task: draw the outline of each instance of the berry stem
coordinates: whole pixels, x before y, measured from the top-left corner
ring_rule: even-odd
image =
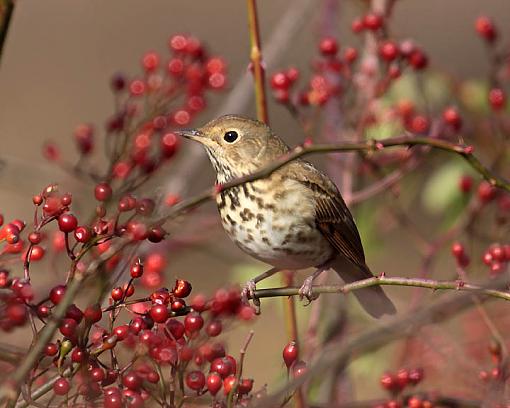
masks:
[[[254,330],[250,330],[250,331],[241,349],[240,348],[240,353],[238,371],[236,376],[236,380],[235,385],[229,393],[228,398],[227,407],[230,408],[232,407],[233,397],[236,392],[241,380],[244,362],[245,356],[249,345],[254,335]]]
[[[248,18],[248,22],[250,34],[250,42],[251,46],[250,57],[253,69],[257,114],[257,118],[264,123],[268,123],[268,114],[264,75],[264,68],[262,64],[262,53],[260,35],[257,11],[256,0],[247,0]]]

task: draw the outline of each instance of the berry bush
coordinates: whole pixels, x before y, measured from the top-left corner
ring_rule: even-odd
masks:
[[[72,133],[77,153],[74,163],[52,140],[41,147],[44,159],[89,186],[87,192],[92,212],[57,183],[46,184],[30,198],[34,216],[26,220],[0,215],[0,329],[8,341],[0,340],[0,402],[7,407],[217,407],[348,407],[409,408],[509,406],[508,321],[510,245],[510,118],[507,98],[510,76],[509,40],[501,37],[497,23],[486,15],[477,18],[465,46],[480,40],[485,46],[489,69],[485,79],[459,79],[431,58],[418,42],[392,34],[392,16],[400,1],[365,2],[361,13],[349,23],[358,42],[345,45],[331,34],[317,38],[315,55],[305,71],[287,62],[267,74],[267,88],[281,112],[287,112],[302,130],[302,142],[268,169],[184,199],[177,190],[162,193],[151,184],[163,169],[188,163],[175,129],[198,126],[203,118],[214,113],[208,108],[215,92],[228,93],[227,57],[216,56],[202,40],[181,32],[170,37],[166,55],[151,50],[142,55],[139,75],[114,74],[109,83],[116,108],[103,125],[79,124]],[[257,341],[257,309],[241,297],[241,281],[218,282],[210,293],[196,293],[193,280],[184,275],[170,280],[166,274],[169,249],[181,245],[179,219],[195,217],[194,208],[214,197],[217,192],[267,175],[290,160],[317,152],[355,214],[369,255],[383,252],[392,260],[373,278],[350,284],[322,281],[313,290],[319,297],[308,306],[294,301],[300,287],[293,272],[284,273],[285,286],[257,290],[263,317],[265,298],[284,297],[288,342],[280,344],[281,355],[276,362],[263,355],[256,357],[280,368],[281,376],[273,385],[262,382],[244,365],[252,342]],[[250,0],[248,9],[252,51],[247,71],[252,73],[259,119],[269,120],[263,57],[255,0]],[[379,321],[370,320],[350,300],[349,292],[373,285],[393,286],[388,292],[398,308],[397,316]],[[26,349],[9,340],[14,332],[28,337],[31,345]],[[228,343],[229,336],[240,331],[245,339],[239,349]],[[92,159],[99,154],[108,158],[102,166]],[[200,231],[201,239],[208,241],[208,231]],[[6,31],[5,8],[0,9]]]

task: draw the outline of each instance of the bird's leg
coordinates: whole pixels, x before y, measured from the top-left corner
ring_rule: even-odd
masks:
[[[260,311],[260,300],[255,296],[256,284],[261,281],[277,273],[280,269],[275,267],[259,275],[254,278],[249,280],[244,286],[241,292],[241,296],[243,301],[248,304],[251,298],[256,308],[257,315]]]
[[[330,263],[329,261],[317,267],[314,273],[305,279],[303,283],[298,292],[300,299],[306,298],[310,303],[314,300],[318,298],[319,294],[313,295],[313,281],[323,272],[330,269]]]

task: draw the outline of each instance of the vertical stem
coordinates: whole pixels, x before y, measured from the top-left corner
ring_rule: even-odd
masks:
[[[3,49],[5,41],[9,27],[13,11],[14,11],[14,0],[0,0],[0,60],[1,58]]]
[[[291,341],[295,341],[299,351],[300,350],[295,304],[294,296],[289,296],[291,297],[283,298],[288,340]],[[296,391],[294,398],[295,408],[305,408],[305,404],[302,387],[299,387]],[[282,285],[289,287],[293,286],[293,271],[287,270],[282,272]]]
[[[264,76],[264,68],[262,65],[262,56],[260,36],[256,4],[256,0],[247,0],[249,29],[250,33],[250,43],[251,45],[250,58],[252,66],[255,85],[256,108],[257,112],[257,118],[264,123],[268,123],[267,103]]]

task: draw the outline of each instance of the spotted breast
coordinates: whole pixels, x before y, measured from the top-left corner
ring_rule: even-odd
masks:
[[[221,216],[223,226],[230,237],[241,249],[260,260],[282,269],[295,269],[318,265],[327,261],[333,254],[332,247],[315,226],[315,209],[313,205],[314,201],[307,196],[313,193],[297,181],[285,177],[279,173],[275,173],[269,178],[249,183],[221,192],[217,197],[217,203]]]

